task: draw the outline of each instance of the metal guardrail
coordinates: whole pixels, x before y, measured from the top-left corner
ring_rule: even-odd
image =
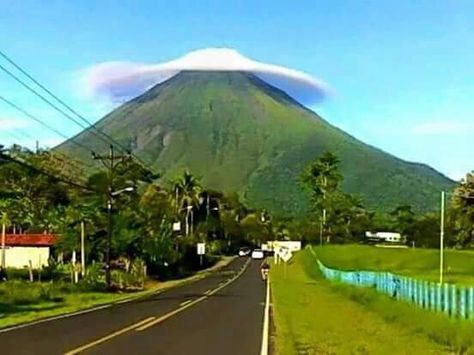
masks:
[[[374,288],[379,292],[384,293],[397,300],[411,303],[421,308],[441,313],[453,318],[474,320],[474,287],[466,287],[450,284],[439,285],[438,283],[419,280],[386,272],[358,271],[345,271],[328,268],[318,260],[317,261],[320,270],[326,279],[360,287]]]

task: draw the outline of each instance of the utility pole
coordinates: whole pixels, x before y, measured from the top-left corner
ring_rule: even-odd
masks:
[[[114,154],[114,149],[113,145],[110,145],[108,155],[99,155],[92,153],[94,160],[100,160],[103,164],[107,170],[108,183],[107,194],[107,201],[108,223],[107,233],[106,254],[106,284],[109,289],[111,285],[111,272],[110,257],[111,251],[112,229],[112,211],[114,183],[115,173],[117,166],[121,164],[129,156],[117,155]]]
[[[81,221],[81,277],[84,278],[85,276],[86,269],[85,268],[85,228],[84,221]]]
[[[5,248],[6,230],[6,224],[4,221],[2,224],[2,234],[1,238],[2,256],[1,265],[3,270],[5,270],[6,264],[6,252]]]
[[[78,278],[77,265],[76,250],[73,250],[72,253],[72,261],[71,259],[72,267],[72,283],[76,283],[78,282]]]
[[[324,223],[322,217],[320,220],[320,246],[324,245],[323,244],[323,227]]]
[[[440,261],[439,278],[439,282],[441,286],[443,283],[444,261],[444,230],[445,208],[445,191],[441,191],[441,205],[440,226]]]

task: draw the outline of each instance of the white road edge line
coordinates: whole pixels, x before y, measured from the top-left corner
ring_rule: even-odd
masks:
[[[269,319],[270,297],[270,285],[269,276],[267,276],[266,289],[266,296],[264,312],[263,329],[262,337],[262,341],[260,355],[268,355],[269,335]]]
[[[0,333],[5,333],[10,331],[27,327],[34,325],[43,323],[59,319],[71,317],[83,314],[88,313],[102,309],[104,309],[112,306],[112,304],[108,304],[100,306],[70,313],[68,313],[39,320],[27,323],[9,327],[8,328],[0,329]]]
[[[114,304],[121,304],[129,302],[133,300],[135,298],[131,297],[129,298],[127,298],[120,301],[115,302]]]

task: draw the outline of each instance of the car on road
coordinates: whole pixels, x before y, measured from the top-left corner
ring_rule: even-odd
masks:
[[[253,259],[264,259],[265,256],[263,250],[258,249],[254,249],[252,252],[251,257]]]
[[[247,247],[243,247],[239,249],[238,255],[241,257],[250,255],[251,251],[251,249]]]

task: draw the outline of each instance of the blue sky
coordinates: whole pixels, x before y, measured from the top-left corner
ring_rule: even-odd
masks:
[[[406,160],[424,162],[454,178],[459,178],[474,168],[474,152],[472,140],[474,134],[474,1],[468,1],[284,1],[85,1],[48,1],[47,7],[43,1],[0,0],[0,48],[93,122],[111,109],[111,104],[85,96],[78,77],[83,69],[101,62],[118,60],[145,63],[154,63],[172,60],[193,50],[210,47],[230,47],[253,59],[300,70],[325,81],[336,92],[332,97],[312,108],[330,122],[362,140]],[[57,135],[39,127],[0,102],[0,143],[23,142],[30,145],[34,137],[43,145],[52,145],[61,140]],[[68,135],[76,133],[81,129],[58,115],[0,72],[0,94],[16,102]]]

